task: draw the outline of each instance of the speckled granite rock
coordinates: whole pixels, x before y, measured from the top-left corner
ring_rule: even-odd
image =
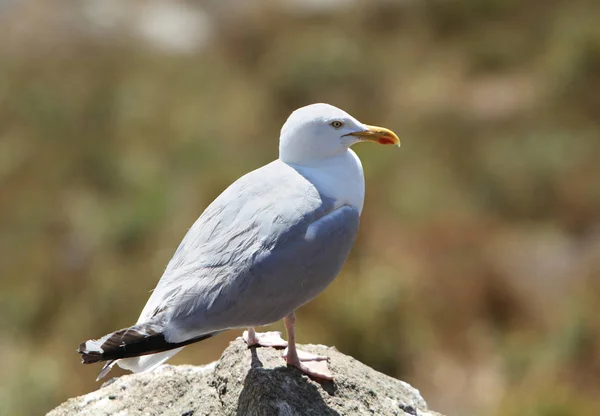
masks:
[[[69,400],[50,412],[47,416],[88,415],[92,416],[117,415],[121,416],[154,415],[180,416],[269,415],[287,416],[298,415],[383,415],[441,416],[429,409],[417,390],[405,383],[380,373],[332,348],[308,345],[301,347],[305,350],[330,357],[330,367],[336,378],[333,382],[318,383],[305,376],[295,369],[285,367],[280,350],[269,348],[248,349],[242,341],[234,341],[225,351],[219,361],[202,367],[190,366],[163,366],[153,372],[128,375],[110,380],[97,391]]]

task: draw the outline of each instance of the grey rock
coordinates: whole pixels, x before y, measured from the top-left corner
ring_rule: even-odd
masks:
[[[93,416],[117,415],[121,416],[153,415],[182,416],[269,415],[280,416],[313,415],[318,416],[355,415],[442,416],[429,410],[419,391],[407,384],[378,372],[333,348],[314,345],[303,345],[303,350],[328,356],[335,380],[321,383],[307,377],[294,368],[287,368],[281,356],[281,350],[270,348],[249,348],[240,340],[231,343],[217,362],[204,366],[162,366],[153,372],[127,375],[108,381],[97,391],[69,400],[50,412],[48,416],[88,415]]]

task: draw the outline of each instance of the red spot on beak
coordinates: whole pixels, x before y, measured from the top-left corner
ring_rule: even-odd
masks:
[[[377,140],[378,143],[380,144],[387,145],[394,144],[396,143],[394,139],[388,137],[382,136],[380,136]]]

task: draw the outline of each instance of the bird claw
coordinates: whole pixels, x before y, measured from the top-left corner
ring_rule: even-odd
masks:
[[[311,354],[297,349],[297,356],[293,358],[287,354],[287,348],[283,355],[288,365],[295,367],[305,374],[314,378],[325,380],[333,380],[333,376],[328,367],[328,357]]]
[[[301,363],[300,366],[294,366],[305,374],[314,378],[325,380],[333,380],[333,375],[329,369],[326,361],[312,361],[314,362]]]

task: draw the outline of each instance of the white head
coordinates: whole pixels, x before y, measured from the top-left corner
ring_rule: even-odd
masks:
[[[371,141],[383,144],[390,144],[401,145],[398,137],[388,129],[363,124],[344,111],[331,105],[319,103],[306,106],[293,112],[282,127],[280,137],[279,157],[283,162],[301,165],[310,164],[318,160],[333,157],[348,151],[349,147],[355,143],[362,141]]]

